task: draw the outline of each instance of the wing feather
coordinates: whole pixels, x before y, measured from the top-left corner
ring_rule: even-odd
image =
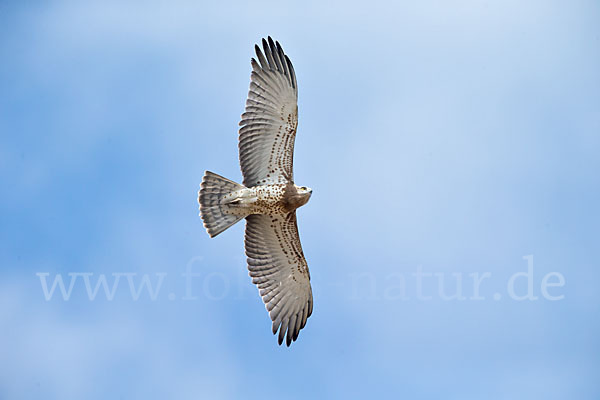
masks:
[[[311,315],[313,299],[307,263],[303,254],[299,237],[295,211],[285,216],[273,216],[258,214],[254,214],[247,217],[245,244],[249,273],[255,283],[259,287],[259,291],[273,324],[272,329],[275,335],[279,329],[278,341],[281,345],[285,339],[287,346],[297,339],[299,331],[306,325],[306,319]]]
[[[245,111],[241,116],[239,135],[239,156],[245,187],[251,187],[261,184],[284,183],[293,179],[293,155],[298,116],[297,103],[297,89],[295,73],[292,64],[279,43],[270,38],[262,40],[262,49],[257,45],[255,46],[256,58],[251,60],[252,69],[250,86]]]

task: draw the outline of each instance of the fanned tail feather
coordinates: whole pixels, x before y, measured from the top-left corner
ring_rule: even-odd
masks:
[[[233,192],[244,188],[244,186],[230,180],[212,172],[206,171],[202,181],[198,199],[200,208],[200,215],[208,233],[211,238],[216,236],[230,227],[243,218],[242,216],[234,215],[227,213],[228,205],[222,203],[223,197]]]

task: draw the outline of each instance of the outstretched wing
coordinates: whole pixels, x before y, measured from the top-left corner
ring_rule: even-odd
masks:
[[[245,246],[248,263],[249,274],[257,287],[272,321],[272,330],[275,335],[279,329],[278,341],[281,345],[285,337],[287,346],[297,339],[300,330],[305,326],[307,319],[312,313],[313,303],[312,292],[308,267],[301,248],[296,219],[296,213],[292,212],[284,216],[272,216],[257,214],[248,216],[245,237]]]
[[[291,63],[278,42],[274,43],[269,36],[268,41],[262,40],[264,55],[256,44],[255,48],[258,62],[253,57],[251,61],[252,69],[250,87],[245,109],[240,122],[239,139],[239,154],[244,186],[249,187],[261,184],[293,182],[293,152],[298,118],[296,77]]]

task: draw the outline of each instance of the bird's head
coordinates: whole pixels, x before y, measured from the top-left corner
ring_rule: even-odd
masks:
[[[308,187],[304,186],[297,186],[296,184],[296,189],[299,197],[300,199],[299,204],[300,202],[299,206],[306,204],[310,198],[312,193],[312,189]]]
[[[304,195],[310,197],[310,196],[312,193],[312,189],[308,187],[295,185],[298,194]]]
[[[312,193],[312,189],[304,186],[300,186],[290,183],[284,194],[284,202],[289,212],[307,203]]]

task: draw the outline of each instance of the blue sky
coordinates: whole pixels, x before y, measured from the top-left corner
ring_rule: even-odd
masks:
[[[286,5],[279,2],[204,4],[200,2],[92,2],[60,1],[34,4],[4,2],[0,7],[0,175],[5,189],[0,197],[0,398],[45,399],[174,398],[178,399],[396,397],[414,399],[597,399],[600,395],[598,260],[600,181],[600,5],[594,1],[307,2]],[[243,249],[243,223],[210,240],[197,215],[196,191],[206,168],[241,182],[237,153],[237,125],[247,94],[253,45],[268,34],[279,40],[295,65],[299,86],[299,123],[295,159],[296,182],[314,188],[310,203],[298,211],[300,233],[311,272],[316,309],[291,348],[277,346],[266,311],[247,274]],[[106,275],[110,287],[117,276],[121,276],[112,301],[102,291],[90,301],[84,283]],[[57,289],[47,301],[41,282],[61,276],[67,285],[75,277],[71,295],[65,300]],[[144,291],[134,301],[127,283],[138,285],[144,275],[160,286],[154,299]],[[525,296],[530,282],[535,300],[515,300],[509,291],[512,276],[516,295]],[[440,292],[453,294],[460,278],[464,300],[445,299]],[[483,277],[478,297],[473,292],[473,276]],[[184,273],[195,272],[188,294]],[[418,290],[417,273],[429,274]]]

